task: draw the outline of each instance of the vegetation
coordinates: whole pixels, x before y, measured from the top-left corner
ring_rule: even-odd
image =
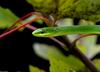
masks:
[[[74,43],[76,44],[75,46],[73,42],[80,36],[82,35],[74,34],[76,35],[68,35],[56,37],[51,39],[60,45],[66,52],[66,54],[68,50],[71,54],[67,56],[61,51],[56,47],[45,44],[34,43],[33,45],[33,49],[35,50],[36,55],[44,59],[49,61],[50,63],[50,68],[49,66],[50,72],[99,72],[100,68],[100,58],[92,60],[91,59],[96,55],[100,53],[100,45],[97,45],[96,42],[97,36],[86,37],[78,40],[80,41]],[[74,26],[74,24],[73,20],[76,18],[78,18],[80,20],[78,24],[81,25],[95,25],[97,21],[98,23],[100,20],[100,0],[64,0],[28,0],[26,1],[31,4],[35,10],[36,11],[42,13],[47,16],[48,21],[50,19],[48,18],[54,19],[53,27],[54,26]],[[15,22],[15,21],[19,19],[18,17],[13,14],[13,12],[12,12],[8,9],[0,7],[0,28],[8,28],[13,25],[10,25]],[[43,70],[29,64],[30,72],[45,72],[47,71]],[[37,21],[41,24],[43,24],[43,21],[41,20],[39,21]],[[20,24],[20,22],[18,22],[16,25],[16,27],[18,26],[17,24]],[[33,27],[32,25],[31,27]]]

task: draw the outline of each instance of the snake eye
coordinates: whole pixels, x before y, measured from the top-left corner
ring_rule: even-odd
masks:
[[[32,35],[39,37],[48,37],[50,34],[47,29],[43,28],[39,28],[41,29],[37,29],[31,33],[34,34]]]
[[[41,34],[46,33],[44,31],[40,31]]]
[[[42,30],[40,29],[35,30],[32,34],[34,35],[46,33]]]
[[[45,33],[45,31],[40,29],[38,29],[37,32],[37,34],[41,34]]]

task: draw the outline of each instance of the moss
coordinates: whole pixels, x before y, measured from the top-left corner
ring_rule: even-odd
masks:
[[[95,21],[100,21],[100,15],[99,17],[100,13],[100,0],[44,0],[46,1],[42,0],[26,0],[31,4],[32,4],[36,11],[39,11],[45,13],[49,15],[52,14],[56,19],[60,19],[65,17],[76,18],[84,19],[93,21],[97,22]]]
[[[54,1],[55,0],[26,0],[31,4],[32,4],[35,10],[38,11],[43,12],[49,14],[51,13],[55,10],[56,6],[54,5],[56,5]]]

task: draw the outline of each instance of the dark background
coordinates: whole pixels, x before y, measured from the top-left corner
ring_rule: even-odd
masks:
[[[46,38],[39,38],[33,37],[31,33],[32,31],[28,29],[26,29],[22,32],[20,32],[16,31],[16,32],[1,40],[0,41],[0,71],[4,71],[15,72],[19,70],[22,72],[29,72],[29,66],[30,64],[36,66],[37,66],[42,69],[44,69],[48,72],[49,72],[49,62],[41,58],[36,56],[33,50],[32,45],[35,42],[44,43],[48,43],[50,45],[55,45],[60,48],[60,46],[51,40],[50,40]],[[13,13],[19,17],[21,17],[29,13],[34,11],[33,7],[24,0],[0,0],[0,6],[5,8],[9,8]],[[40,25],[37,25],[35,22],[35,26],[40,27]],[[5,30],[0,30],[0,35],[3,31]],[[98,44],[99,42],[99,37],[97,42]],[[77,19],[74,21],[77,22]],[[100,55],[96,56],[96,57],[100,57],[98,56]]]
[[[16,31],[16,32],[1,40],[0,41],[0,71],[4,71],[15,72],[19,70],[22,72],[29,72],[29,64],[36,66],[40,67],[39,68],[47,70],[47,72],[48,72],[49,68],[48,70],[49,66],[49,62],[40,58],[35,55],[33,50],[32,45],[35,42],[49,42],[47,41],[51,42],[47,39],[45,39],[41,38],[43,39],[33,37],[31,32],[32,32],[31,30],[27,29],[26,29],[22,32],[20,32]],[[13,13],[19,17],[21,17],[33,11],[34,11],[32,6],[29,4],[24,0],[0,0],[0,6],[4,7],[5,8],[9,8]],[[0,30],[0,34],[1,33],[5,30]]]

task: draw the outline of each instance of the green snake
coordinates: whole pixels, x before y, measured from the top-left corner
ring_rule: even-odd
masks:
[[[71,26],[57,27],[49,27],[39,28],[32,32],[33,35],[37,37],[51,37],[60,36],[68,34],[100,34],[100,25],[74,25],[76,26]]]

